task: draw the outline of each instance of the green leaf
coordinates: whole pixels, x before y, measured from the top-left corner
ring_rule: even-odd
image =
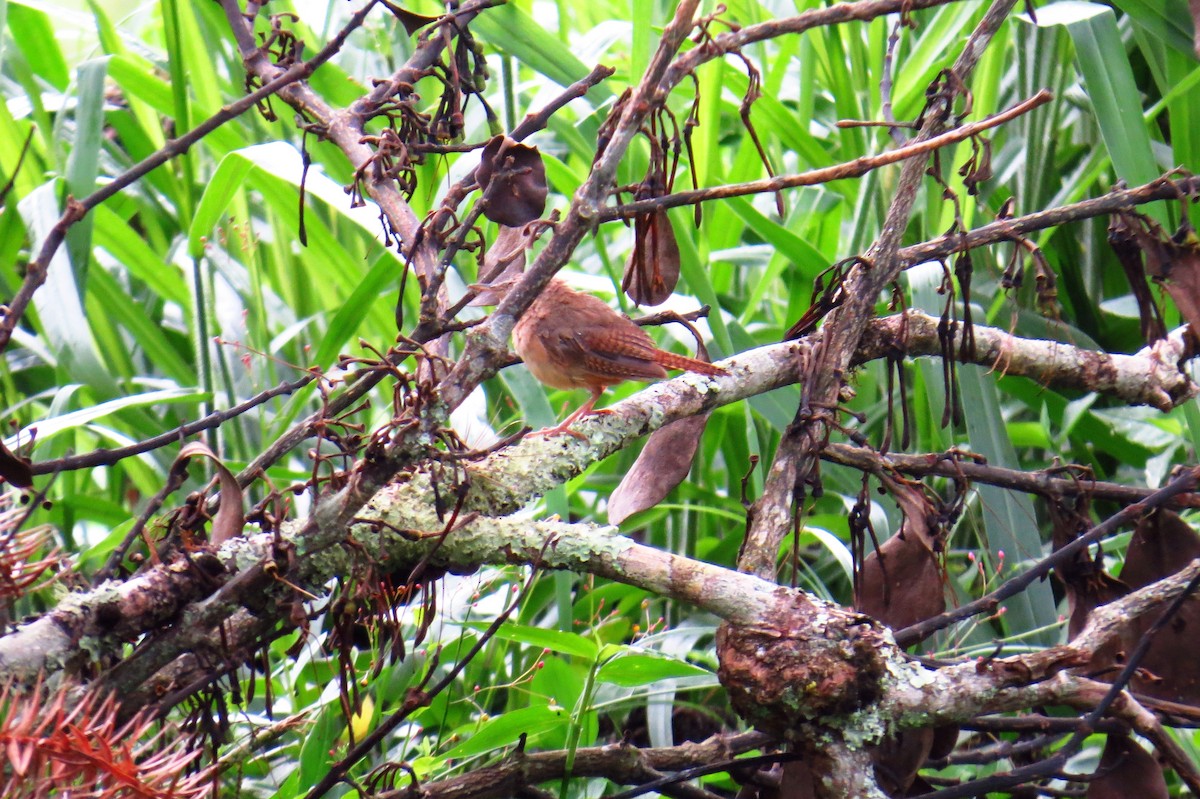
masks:
[[[7,19],[8,25],[7,31],[22,52],[33,73],[60,91],[66,91],[70,78],[70,71],[59,45],[59,38],[49,15],[25,3],[13,3],[8,9]]]
[[[707,670],[683,661],[662,656],[630,651],[607,660],[599,669],[596,677],[598,681],[625,687],[633,687],[670,679],[690,677],[707,677],[715,679],[715,675]]]
[[[5,439],[5,445],[12,449],[16,448],[19,442],[28,442],[31,428],[36,428],[35,448],[55,436],[65,431],[69,431],[123,410],[167,404],[196,402],[208,398],[202,392],[188,388],[177,388],[134,394],[40,420],[31,424],[19,434]]]
[[[65,250],[58,248],[50,262],[45,283],[33,298],[33,306],[37,311],[42,330],[57,357],[60,370],[74,380],[94,386],[106,394],[115,393],[116,388],[95,347],[83,308],[81,293]],[[54,183],[45,183],[22,201],[19,208],[32,237],[35,252],[57,223],[60,215],[59,206],[54,196]]]
[[[980,484],[976,488],[988,548],[995,563],[1000,562],[1000,551],[1005,552],[1005,562],[1010,565],[1038,560],[1046,554],[1040,537],[1035,506],[1027,494],[1005,490],[995,486]],[[985,368],[964,363],[958,367],[959,383],[967,426],[967,434],[973,450],[984,456],[988,464],[1001,468],[1019,468],[1020,464],[1002,421],[1003,417],[994,380]],[[1047,645],[1056,640],[1057,609],[1048,581],[1038,581],[1023,592],[1006,600],[1007,622],[1012,630],[1019,633],[1044,628],[1031,639]]]
[[[513,56],[520,63],[547,77],[564,87],[587,76],[589,70],[562,41],[550,34],[531,17],[514,4],[510,3],[483,11],[471,24],[472,32],[504,53]],[[612,91],[602,84],[593,90],[597,97],[604,98],[611,95]]]
[[[1063,25],[1069,33],[1075,46],[1077,63],[1103,139],[1111,157],[1118,177],[1133,186],[1147,183],[1158,177],[1161,171],[1153,155],[1142,113],[1141,97],[1112,10],[1099,4],[1069,0],[1038,9],[1038,24],[1042,26]],[[1167,223],[1165,209],[1159,204],[1149,209],[1161,222]]]
[[[549,705],[536,705],[489,718],[481,727],[461,743],[444,753],[445,759],[459,759],[485,753],[517,742],[523,734],[531,739],[542,733],[552,730],[563,725],[569,716],[565,708]]]
[[[66,168],[67,190],[76,199],[85,197],[94,191],[98,172],[101,146],[104,141],[102,133],[104,94],[104,87],[107,70],[107,57],[84,62],[78,69],[76,82],[75,131]],[[73,270],[81,290],[85,290],[90,261],[91,238],[94,219],[90,215],[71,226],[67,233],[66,242]]]
[[[1187,0],[1113,0],[1113,4],[1160,41],[1195,60],[1192,25],[1187,24],[1190,16]]]
[[[332,701],[322,709],[315,724],[310,727],[303,738],[303,743],[300,750],[299,784],[303,789],[314,785],[328,770],[335,757],[331,752],[341,734],[347,727],[340,704]]]
[[[530,645],[562,654],[572,655],[594,662],[598,653],[598,647],[594,642],[577,634],[507,622],[496,631],[494,638]],[[482,632],[488,629],[489,625],[481,622],[471,622],[464,626]]]
[[[235,195],[243,189],[248,173],[255,168],[255,163],[240,150],[230,153],[222,158],[212,178],[208,181],[195,211],[188,233],[188,255],[192,258],[199,258],[203,256],[206,242]]]

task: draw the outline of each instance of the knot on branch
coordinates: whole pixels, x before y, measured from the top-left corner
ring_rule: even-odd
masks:
[[[785,738],[801,724],[826,716],[846,714],[873,702],[883,693],[880,684],[887,673],[884,653],[890,650],[883,628],[867,616],[818,602],[802,594],[780,593],[780,602],[771,617],[752,627],[737,627],[725,622],[718,631],[719,679],[728,692],[735,710],[759,730]]]

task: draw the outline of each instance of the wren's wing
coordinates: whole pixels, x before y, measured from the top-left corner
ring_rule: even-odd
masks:
[[[548,349],[556,349],[565,362],[575,363],[580,384],[594,382],[609,385],[626,380],[640,380],[645,381],[663,378],[667,375],[667,371],[653,360],[656,349],[651,338],[633,324],[628,327],[588,327],[559,333],[553,342],[545,342]]]

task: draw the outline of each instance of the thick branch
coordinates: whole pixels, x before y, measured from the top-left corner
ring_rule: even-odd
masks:
[[[668,422],[741,400],[797,381],[797,363],[806,358],[819,334],[809,339],[765,346],[722,362],[729,374],[721,378],[687,374],[652,386],[613,407],[614,413],[590,417],[577,426],[587,440],[566,436],[528,439],[467,467],[472,481],[471,508],[492,516],[512,512],[582,472],[585,468]],[[57,610],[15,634],[0,639],[0,670],[27,673],[27,668],[52,667],[72,639],[110,632],[98,624],[112,588],[103,586],[88,599],[73,596]],[[1123,397],[1126,401],[1150,401],[1161,394],[1184,397],[1193,389],[1183,374],[1164,369],[1161,362],[1145,352],[1134,356],[1111,355],[1112,372],[1142,377],[1128,381],[1110,381],[1106,386],[1129,385],[1134,392]],[[154,603],[147,615],[127,606],[121,610],[122,638],[157,629],[189,600],[210,590],[212,576],[186,569],[172,579],[198,581],[169,604]],[[1041,368],[1035,375],[1053,386],[1060,379],[1074,386],[1078,378],[1077,363],[1100,356],[1068,345],[1052,347],[1061,371],[1049,373]],[[1010,370],[1028,361],[1021,352],[1046,348],[1046,342],[1021,339],[991,328],[976,327],[978,341],[1003,341],[1010,357]],[[860,357],[877,357],[895,347],[900,317],[875,320]],[[934,348],[933,320],[918,314],[910,314],[909,346],[918,350]],[[261,575],[243,583],[247,602],[271,580]],[[234,595],[209,604],[209,614],[218,619],[222,609],[243,603]],[[432,531],[441,527],[435,518],[421,522],[395,522],[399,527]],[[346,530],[331,523],[321,539],[340,540]],[[151,580],[150,573],[131,579],[122,590],[138,593],[139,580]],[[330,575],[316,572],[313,585],[319,586]],[[427,505],[426,493],[413,497],[414,504]],[[852,460],[845,450],[834,450],[834,457]],[[873,460],[858,468],[879,468],[878,461]],[[889,456],[902,466],[904,456]]]

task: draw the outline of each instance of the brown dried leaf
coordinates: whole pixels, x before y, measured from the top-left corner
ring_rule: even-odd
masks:
[[[778,799],[815,799],[818,794],[815,786],[816,780],[811,768],[807,762],[802,760],[794,760],[783,764],[781,775]]]
[[[960,729],[957,725],[945,725],[934,728],[934,736],[929,757],[935,759],[945,758],[955,749],[958,741]]]
[[[1141,255],[1130,221],[1125,215],[1117,214],[1112,217],[1108,231],[1108,241],[1124,271],[1129,282],[1139,310],[1141,333],[1147,344],[1166,336],[1166,329],[1158,306],[1147,283]]]
[[[476,179],[483,193],[485,217],[498,224],[519,228],[540,217],[545,210],[548,188],[543,161],[537,148],[520,143],[506,136],[498,135],[489,141],[482,152],[480,163],[476,171]]]
[[[678,282],[680,271],[680,250],[668,215],[665,210],[659,209],[647,214],[639,214],[634,220],[634,247],[627,262],[622,282],[622,290],[639,305],[657,305],[667,301]]]
[[[891,537],[865,559],[860,580],[860,588],[854,604],[857,609],[894,629],[901,629],[946,611],[941,579],[941,570],[932,552],[922,544],[918,537],[901,532]]]
[[[1200,535],[1175,512],[1165,509],[1161,509],[1144,517],[1139,523],[1130,541],[1120,579],[1132,589],[1136,590],[1173,574],[1196,558],[1200,556]]]
[[[817,795],[814,776],[807,762],[803,760],[790,760],[762,776],[769,778],[777,776],[778,784],[769,784],[766,779],[744,784],[736,795],[736,799],[816,799]]]
[[[935,736],[933,728],[903,730],[896,735],[891,736],[870,750],[879,785],[888,796],[906,796],[920,768],[929,756]]]
[[[609,524],[617,525],[637,512],[653,507],[685,479],[690,469],[709,415],[705,414],[682,418],[659,429],[649,437],[643,450],[610,497],[608,505]]]
[[[488,248],[480,268],[480,282],[469,287],[478,292],[476,297],[468,304],[473,307],[495,305],[499,303],[515,281],[522,275],[526,264],[526,255],[529,240],[525,234],[526,228],[500,225],[496,239]]]
[[[897,502],[905,515],[900,530],[864,559],[854,604],[857,609],[894,629],[900,629],[945,612],[945,602],[941,567],[935,553],[936,510],[920,488],[884,478],[880,481]]]
[[[219,509],[213,520],[210,541],[214,546],[220,546],[223,542],[241,534],[245,525],[243,506],[243,493],[233,473],[226,467],[209,447],[201,442],[195,441],[185,444],[172,467],[172,469],[194,456],[205,457],[212,461],[217,469],[221,494],[221,501]]]
[[[1127,799],[1132,796],[1141,799],[1165,799],[1169,796],[1166,783],[1161,769],[1154,757],[1127,735],[1109,734],[1096,774],[1096,778],[1089,782],[1085,799]]]
[[[0,476],[14,486],[18,488],[31,488],[33,477],[29,460],[14,454],[0,441]]]
[[[1159,630],[1150,648],[1140,663],[1140,669],[1133,681],[1134,690],[1161,699],[1200,706],[1200,601],[1194,598],[1184,604],[1168,625]],[[1171,575],[1200,555],[1200,536],[1173,511],[1160,510],[1142,519],[1130,542],[1120,579],[1133,590]],[[1152,613],[1141,617],[1122,637],[1127,651],[1131,650],[1155,622],[1158,614]]]
[[[1086,626],[1091,611],[1128,593],[1128,587],[1105,572],[1101,564],[1094,560],[1089,550],[1083,549],[1076,553],[1073,558],[1055,567],[1055,578],[1064,586],[1069,608],[1068,639],[1072,639]],[[1090,502],[1085,494],[1075,496],[1073,506],[1068,505],[1069,498],[1063,497],[1050,501],[1048,506],[1052,525],[1052,547],[1056,551],[1072,542],[1092,527],[1088,511]],[[1116,663],[1122,648],[1121,641],[1111,640],[1093,654],[1089,666],[1089,673],[1099,673]]]
[[[1136,244],[1142,251],[1145,261],[1145,273],[1163,285],[1184,319],[1196,333],[1200,333],[1200,240],[1187,222],[1172,236],[1168,236],[1159,224],[1146,216],[1123,211],[1120,216]]]

